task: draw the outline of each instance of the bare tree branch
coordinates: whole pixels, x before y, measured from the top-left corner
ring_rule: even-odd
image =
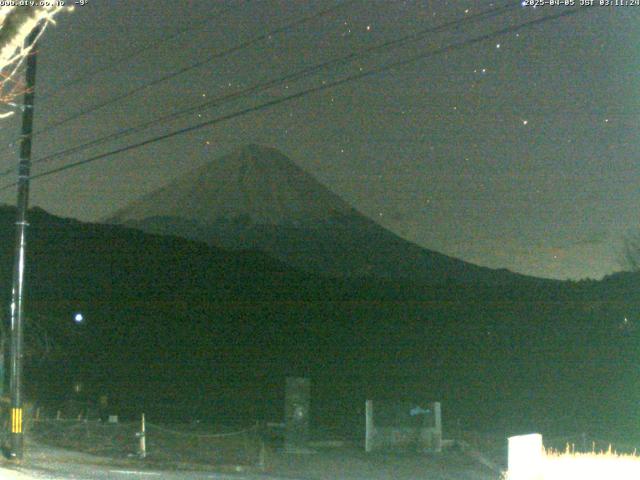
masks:
[[[53,18],[58,12],[68,7],[56,6],[55,2],[45,2],[52,4],[48,6],[0,6],[0,103],[8,103],[23,92],[19,83],[14,81],[14,77],[24,59],[29,53],[30,49],[24,47],[25,39],[41,21],[45,24],[40,34],[41,35],[48,23],[53,22]],[[0,119],[12,112],[0,113]]]

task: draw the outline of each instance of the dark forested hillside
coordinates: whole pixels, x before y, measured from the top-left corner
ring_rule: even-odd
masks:
[[[124,414],[142,410],[169,417],[279,418],[284,376],[309,375],[313,384],[315,421],[359,426],[363,401],[368,397],[407,397],[443,400],[446,422],[459,421],[478,428],[541,429],[559,425],[579,429],[583,424],[621,425],[637,421],[639,288],[638,274],[621,274],[601,282],[565,283],[528,280],[500,287],[447,284],[426,285],[367,278],[340,280],[299,272],[259,252],[228,252],[181,238],[149,235],[130,229],[61,219],[35,209],[30,214],[28,257],[27,339],[44,330],[53,340],[57,348],[39,355],[35,341],[28,358],[27,377],[30,397],[44,405],[73,397],[72,382],[83,381],[85,401],[107,392]],[[0,273],[2,297],[8,313],[13,243],[14,210],[0,208]],[[72,321],[76,311],[85,315],[82,325]]]

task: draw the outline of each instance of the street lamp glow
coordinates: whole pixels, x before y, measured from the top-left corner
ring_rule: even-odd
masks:
[[[74,322],[78,324],[83,322],[84,320],[84,316],[81,314],[83,313],[76,313],[74,317]]]

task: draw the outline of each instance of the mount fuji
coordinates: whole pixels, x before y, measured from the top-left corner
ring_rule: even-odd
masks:
[[[114,213],[105,222],[137,228],[148,233],[177,236],[200,241],[229,250],[258,250],[299,269],[333,276],[346,277],[372,276],[431,284],[457,283],[504,284],[528,278],[502,269],[496,270],[478,266],[423,248],[401,238],[358,211],[276,149],[249,144],[177,178],[167,185],[142,197]]]

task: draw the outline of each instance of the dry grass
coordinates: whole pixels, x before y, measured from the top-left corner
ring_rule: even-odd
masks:
[[[560,452],[552,450],[546,450],[540,469],[541,473],[535,480],[568,480],[572,479],[589,480],[600,480],[604,479],[623,480],[640,479],[640,456],[635,453],[629,454],[620,454],[614,451],[611,446],[607,451],[581,453],[573,451],[568,447],[564,452]],[[507,480],[520,480],[507,474],[503,478]]]
[[[567,451],[562,453],[554,452],[547,452],[543,466],[543,480],[556,480],[572,478],[578,478],[583,480],[610,479],[621,480],[640,479],[640,456],[633,454],[618,454],[610,448],[605,452],[578,453]]]

